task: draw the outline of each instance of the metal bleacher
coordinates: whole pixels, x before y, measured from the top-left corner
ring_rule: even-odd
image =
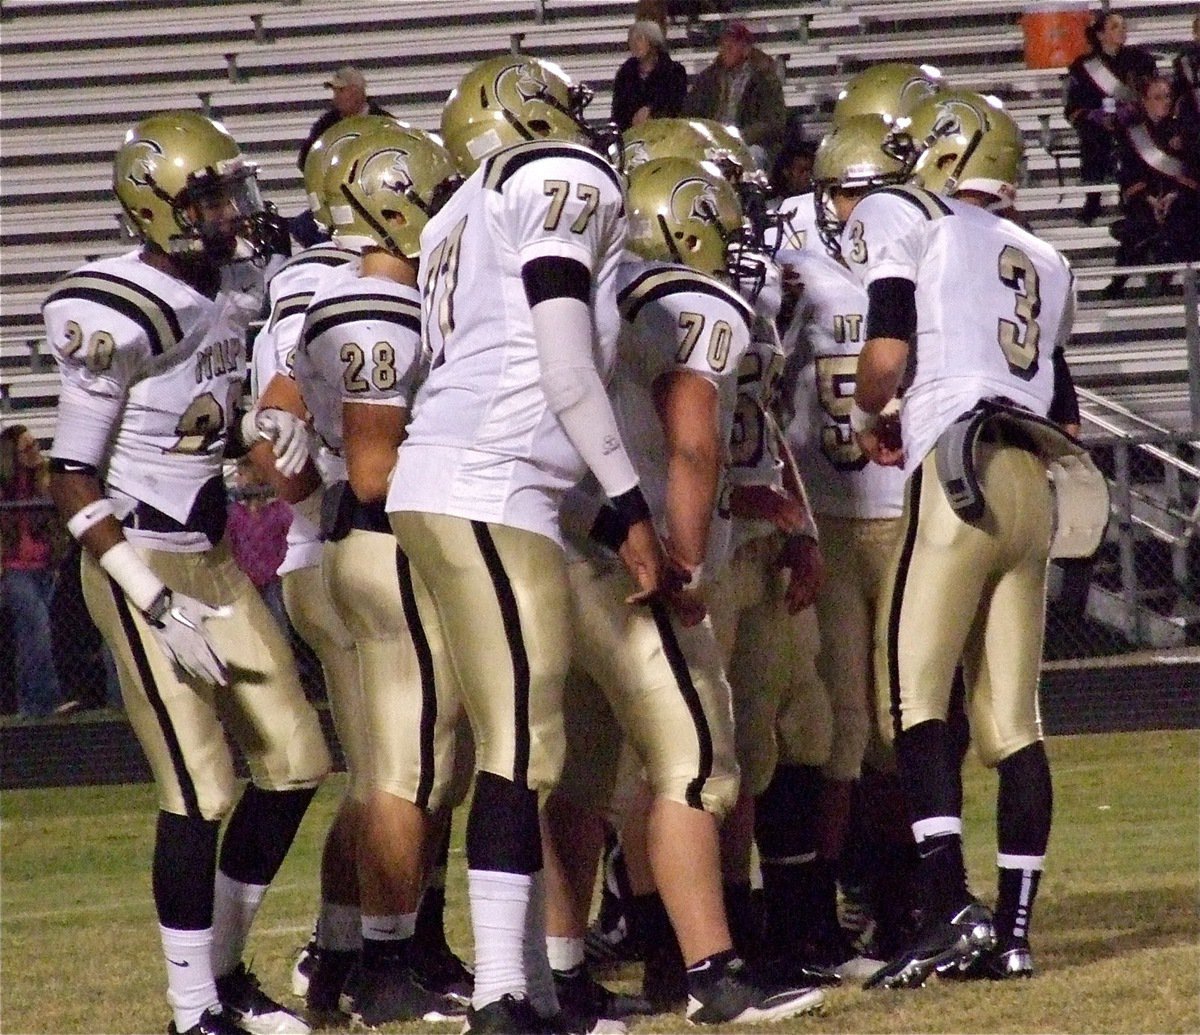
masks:
[[[28,412],[27,400],[54,402],[46,393],[24,396],[14,383],[26,374],[40,377],[46,349],[38,347],[40,298],[56,278],[81,262],[129,247],[119,231],[109,182],[111,153],[127,126],[151,111],[177,107],[208,111],[223,120],[259,167],[264,192],[286,213],[304,206],[295,148],[329,97],[321,82],[333,67],[352,62],[365,70],[373,96],[400,117],[433,129],[446,94],[464,71],[485,55],[512,49],[554,58],[596,92],[591,113],[601,119],[610,108],[612,75],[622,56],[633,0],[359,0],[238,0],[181,4],[166,0],[6,0],[0,8],[0,122],[4,261],[0,276],[1,407]],[[803,3],[763,0],[737,4],[737,15],[754,25],[759,46],[775,58],[784,75],[786,100],[812,140],[825,132],[837,91],[850,75],[877,60],[907,59],[933,62],[956,85],[998,93],[1026,133],[1029,183],[1021,205],[1038,231],[1070,256],[1079,278],[1083,303],[1071,356],[1089,386],[1109,388],[1136,407],[1139,376],[1173,384],[1179,401],[1187,398],[1184,318],[1177,294],[1110,304],[1098,298],[1112,268],[1115,245],[1106,225],[1115,214],[1116,185],[1101,186],[1102,219],[1083,227],[1072,218],[1084,200],[1074,155],[1062,153],[1061,70],[1025,68],[1018,3],[917,0],[831,0]],[[1131,39],[1157,50],[1164,63],[1187,33],[1193,2],[1148,0],[1131,13]],[[713,58],[719,15],[703,15],[668,26],[672,51],[694,74]]]

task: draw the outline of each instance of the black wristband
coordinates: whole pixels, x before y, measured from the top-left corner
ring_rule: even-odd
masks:
[[[639,486],[635,485],[633,488],[615,497],[610,497],[610,501],[626,530],[635,523],[642,520],[647,520],[651,518],[651,512]]]
[[[164,586],[143,613],[150,624],[158,628],[163,626],[163,618],[172,605],[172,594],[169,588]]]
[[[612,506],[604,505],[599,510],[589,532],[589,537],[614,552],[618,551],[623,543],[628,531],[628,527],[621,519],[617,512]]]

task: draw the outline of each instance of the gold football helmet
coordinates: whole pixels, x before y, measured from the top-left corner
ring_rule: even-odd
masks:
[[[907,165],[904,156],[885,146],[893,139],[891,122],[881,114],[861,114],[853,117],[834,127],[823,139],[815,154],[812,174],[818,231],[827,249],[836,256],[840,250],[838,243],[842,227],[833,202],[833,191],[853,191],[900,183],[906,181]]]
[[[736,192],[714,164],[689,158],[667,157],[643,163],[630,173],[627,196],[629,227],[628,248],[644,258],[679,263],[705,273],[728,279],[729,245],[742,235],[742,214]]]
[[[324,186],[330,156],[348,143],[373,130],[389,126],[404,125],[391,117],[367,114],[352,116],[340,120],[326,130],[313,144],[306,156],[303,168],[304,185],[310,208],[318,225],[328,232],[332,232]]]
[[[850,79],[838,95],[832,116],[832,124],[835,128],[854,116],[865,114],[876,114],[885,116],[893,121],[910,114],[916,106],[942,87],[943,79],[940,71],[932,66],[898,62],[886,62],[871,66]]]
[[[327,201],[331,228],[335,241],[350,247],[380,247],[395,255],[412,259],[418,255],[420,234],[428,220],[446,201],[462,179],[448,151],[434,135],[419,129],[395,124],[374,129],[341,143],[329,156],[327,173],[322,190]]]
[[[265,211],[256,180],[257,167],[245,161],[237,143],[222,125],[193,111],[174,111],[148,117],[129,130],[113,159],[113,189],[123,210],[129,232],[151,247],[173,255],[197,254],[222,263],[264,254],[256,223]]]
[[[529,56],[507,55],[484,61],[466,74],[450,95],[442,111],[441,134],[460,171],[466,176],[475,170],[485,157],[505,146],[545,138],[588,143],[592,138],[582,113],[591,96],[589,89],[575,85],[562,69],[550,61]]]
[[[1012,204],[1021,174],[1023,141],[1020,129],[997,98],[968,91],[939,91],[916,107],[904,129],[910,138],[915,152],[910,174],[912,182],[950,196],[961,190],[976,190]]]

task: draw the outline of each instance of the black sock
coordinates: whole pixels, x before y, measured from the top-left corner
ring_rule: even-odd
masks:
[[[918,843],[917,879],[922,907],[929,919],[939,920],[948,919],[968,903],[971,897],[967,887],[961,835],[954,833],[945,833],[928,837]]]
[[[362,944],[362,955],[363,965],[368,969],[377,969],[391,963],[400,963],[407,960],[412,939],[408,938],[397,940],[383,940],[364,937]]]
[[[290,847],[306,811],[316,792],[316,788],[292,790],[264,790],[251,783],[247,785],[227,824],[220,851],[220,871],[229,877],[249,885],[268,885],[272,882]]]
[[[1038,741],[1020,750],[1000,762],[997,806],[998,894],[996,913],[996,930],[1002,945],[1026,943],[1052,821],[1053,793],[1049,765],[1043,742]]]
[[[1041,869],[1035,868],[1023,869],[998,866],[998,899],[994,922],[1000,949],[1027,944],[1033,904],[1040,883]]]
[[[727,920],[734,947],[739,954],[745,957],[755,956],[760,950],[763,936],[761,915],[753,898],[751,886],[749,881],[743,883],[724,883],[723,888],[723,897]]]

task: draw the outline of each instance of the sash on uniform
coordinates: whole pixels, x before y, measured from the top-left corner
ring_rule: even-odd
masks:
[[[1099,56],[1094,56],[1083,62],[1081,67],[1098,89],[1105,95],[1124,102],[1134,102],[1136,98],[1132,90],[1103,62]]]
[[[1164,151],[1152,137],[1146,125],[1138,124],[1128,130],[1127,136],[1131,146],[1141,160],[1148,166],[1158,172],[1176,181],[1186,188],[1195,190],[1199,185],[1186,174],[1184,163],[1181,159]]]
[[[1110,503],[1108,484],[1084,447],[1051,421],[1004,400],[987,399],[960,416],[938,439],[935,458],[937,472],[952,508],[963,521],[978,525],[987,506],[977,472],[977,446],[979,442],[996,441],[1018,446],[1041,458],[1053,482],[1056,508],[1055,529],[1050,551],[1050,557],[1089,557],[1099,548],[1108,522]]]

